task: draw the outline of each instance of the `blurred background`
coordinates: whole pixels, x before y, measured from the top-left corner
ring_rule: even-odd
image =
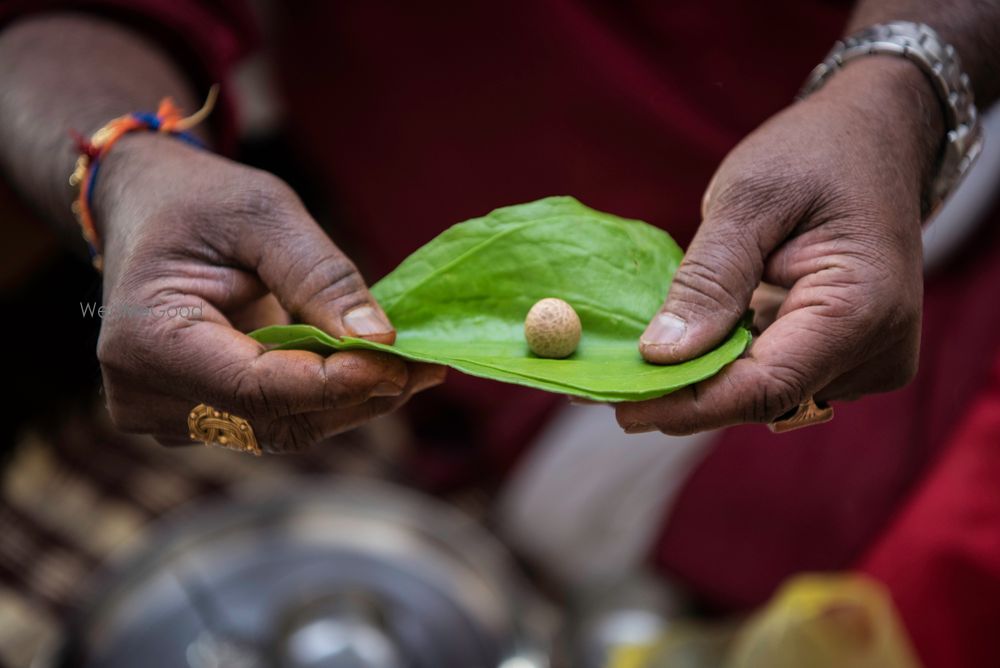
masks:
[[[830,552],[841,514],[865,515],[867,506],[853,498],[838,499],[833,510],[804,508],[794,550],[783,550],[781,532],[758,518],[798,497],[768,498],[769,479],[747,469],[709,511],[684,515],[687,484],[713,469],[710,453],[737,446],[740,436],[623,436],[606,406],[571,406],[523,388],[496,395],[517,417],[518,425],[480,424],[480,415],[453,400],[467,381],[449,394],[432,390],[413,406],[296,456],[254,458],[200,446],[166,449],[148,438],[118,434],[106,417],[95,350],[101,320],[81,313],[81,304],[101,302],[100,277],[18,202],[17,196],[0,180],[0,210],[8,240],[0,248],[0,302],[7,362],[0,466],[0,665],[54,668],[67,666],[398,668],[488,668],[831,665],[916,666],[918,661],[888,594],[872,581],[853,579],[858,561],[890,516],[839,552]],[[260,1],[252,6],[262,45],[240,63],[232,82],[238,159],[278,174],[292,185],[333,238],[365,267],[361,242],[344,223],[350,212],[294,129],[276,47],[287,39],[277,7]],[[931,298],[944,300],[963,284],[954,271],[979,272],[996,246],[996,185],[1000,176],[1000,146],[990,139],[975,169],[950,202],[924,230],[927,280],[947,277]],[[806,486],[841,484],[840,473],[818,461],[781,464],[788,449],[776,446],[758,454]],[[919,464],[889,463],[900,497],[913,490],[937,451],[920,450]],[[670,541],[710,543],[708,561],[678,559]],[[892,414],[919,431],[917,416],[926,392]],[[518,441],[500,454],[478,434]],[[838,572],[843,579],[795,580],[797,573]],[[671,534],[687,522],[713,534]],[[987,118],[987,137],[1000,133],[1000,115]],[[818,58],[830,45],[825,33],[811,46]],[[746,498],[770,499],[756,515]],[[859,448],[874,447],[877,437],[859,436]],[[788,64],[790,81],[809,68]],[[828,441],[851,442],[849,428]]]

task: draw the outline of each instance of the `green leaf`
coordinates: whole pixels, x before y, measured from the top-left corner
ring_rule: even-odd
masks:
[[[398,331],[393,347],[349,337],[337,339],[309,325],[270,326],[250,333],[255,339],[281,349],[308,349],[325,355],[337,350],[360,349],[383,350],[411,360],[444,364],[468,374],[601,401],[631,401],[657,397],[711,376],[742,353],[750,341],[749,331],[741,325],[719,347],[698,358],[676,365],[663,366],[644,363],[637,349],[638,338],[663,301],[683,252],[665,232],[650,225],[592,210],[571,197],[551,197],[535,202],[498,209],[486,216],[455,225],[414,253],[371,289]],[[567,359],[540,359],[528,351],[523,332],[524,319],[532,304],[545,297],[560,297],[577,309],[584,331],[578,350]]]

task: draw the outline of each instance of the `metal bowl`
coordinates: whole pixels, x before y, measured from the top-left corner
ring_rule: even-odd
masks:
[[[547,667],[551,624],[543,603],[523,581],[505,549],[478,524],[447,505],[382,482],[326,478],[321,487],[264,495],[258,490],[248,490],[249,499],[187,509],[183,515],[164,520],[138,548],[98,580],[99,586],[56,648],[36,661],[33,668],[180,668],[255,668],[542,668]]]

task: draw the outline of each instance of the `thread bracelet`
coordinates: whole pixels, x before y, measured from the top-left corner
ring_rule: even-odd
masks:
[[[92,210],[93,195],[102,160],[122,137],[131,132],[146,131],[166,134],[199,148],[204,146],[189,130],[203,121],[211,112],[217,100],[218,86],[212,86],[202,107],[195,113],[185,117],[170,97],[163,98],[156,112],[134,112],[114,119],[99,129],[88,139],[71,129],[70,133],[75,143],[78,156],[74,170],[69,178],[70,185],[79,189],[71,208],[76,217],[89,250],[92,263],[99,272],[103,269],[103,260],[100,250],[100,242],[94,221]]]

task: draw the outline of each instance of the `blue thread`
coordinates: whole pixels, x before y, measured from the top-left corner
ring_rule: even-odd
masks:
[[[173,133],[172,136],[176,137],[188,144],[200,149],[204,149],[205,147],[202,141],[188,132]]]
[[[91,171],[86,194],[87,207],[93,210],[93,197],[100,168],[101,160],[95,158],[92,162]],[[161,126],[161,120],[152,112],[133,112],[132,117],[143,124],[149,131],[158,131]],[[168,133],[171,137],[175,137],[192,146],[199,149],[205,149],[204,143],[192,134],[186,131]],[[92,260],[99,255],[96,248],[88,242],[88,248]]]
[[[88,187],[86,197],[88,207],[92,209],[93,196],[101,162],[95,159],[91,168],[91,174],[88,183]]]
[[[161,121],[154,113],[148,112],[134,112],[130,115],[135,119],[142,123],[148,128],[155,131],[160,129]]]
[[[162,122],[156,115],[150,112],[134,112],[132,117],[143,124],[150,130],[155,132],[160,130]],[[187,131],[182,131],[178,132],[171,132],[170,135],[180,139],[186,143],[200,149],[204,149],[205,147],[202,141]]]

